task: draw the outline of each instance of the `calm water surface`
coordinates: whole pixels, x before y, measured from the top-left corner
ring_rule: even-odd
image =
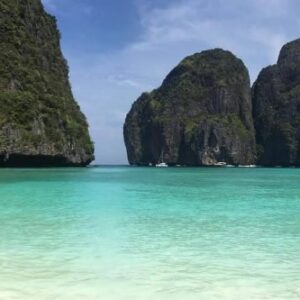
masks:
[[[300,299],[300,169],[199,169],[185,168],[169,169],[113,167],[99,167],[83,169],[54,169],[0,170],[0,300],[27,299],[33,300],[54,299],[152,300],[169,299],[187,300],[192,299]]]

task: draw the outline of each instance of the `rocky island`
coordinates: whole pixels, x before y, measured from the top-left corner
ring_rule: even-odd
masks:
[[[300,38],[283,46],[280,52],[277,64],[267,67],[262,70],[253,86],[252,92],[253,94],[253,114],[255,123],[257,143],[258,164],[268,166],[300,166]]]
[[[73,97],[68,77],[68,67],[60,49],[60,37],[55,18],[45,12],[40,0],[0,0],[0,136],[0,166],[17,167],[30,166],[84,166],[90,163],[94,158],[94,147],[89,135],[87,121]]]
[[[137,165],[145,165],[154,164],[162,160],[169,165],[210,166],[222,162],[234,165],[244,164],[242,165],[254,164],[256,157],[255,136],[252,115],[252,107],[250,81],[247,69],[241,60],[234,56],[231,52],[220,49],[214,49],[195,54],[186,58],[170,72],[159,88],[149,93],[144,93],[133,105],[126,118],[124,129],[124,137],[130,164]]]
[[[142,94],[133,105],[126,118],[124,126],[124,137],[129,163],[133,165],[147,165],[155,164],[162,160],[169,165],[211,166],[220,164],[241,165],[255,164],[265,166],[300,166],[300,38],[283,46],[280,52],[277,64],[264,68],[253,85],[251,96],[248,72],[242,61],[229,52],[221,49],[208,50],[193,55],[186,58],[174,69],[170,73],[159,88],[149,93]]]

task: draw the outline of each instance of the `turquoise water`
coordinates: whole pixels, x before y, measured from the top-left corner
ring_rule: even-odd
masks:
[[[86,169],[0,170],[0,299],[50,299],[102,299],[106,300],[215,299],[300,299],[300,169],[225,169],[185,168],[169,169],[113,167],[100,167]]]

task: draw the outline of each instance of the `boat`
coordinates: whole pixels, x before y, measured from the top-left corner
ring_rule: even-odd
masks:
[[[157,164],[156,163],[156,167],[161,167],[159,168],[164,167],[168,167],[168,165],[166,163],[162,162]]]
[[[221,167],[225,167],[226,166],[226,162],[218,162],[214,164],[214,166]]]
[[[163,157],[163,152],[162,150],[160,162],[158,162],[155,166],[159,168],[165,168],[169,166],[164,162]]]

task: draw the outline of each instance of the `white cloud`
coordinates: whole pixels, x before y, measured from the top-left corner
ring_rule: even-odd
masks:
[[[288,14],[292,1],[266,0],[241,1],[233,0],[229,1],[222,0],[208,1],[190,0],[188,1],[180,1],[164,9],[155,9],[151,12],[141,9],[141,23],[144,28],[143,36],[140,41],[131,46],[133,51],[143,51],[147,52],[172,46],[175,51],[182,51],[183,53],[195,51],[200,51],[206,48],[220,47],[229,49],[245,60],[249,67],[252,79],[253,81],[257,75],[258,63],[261,68],[260,58],[256,59],[252,56],[259,50],[261,58],[266,64],[274,62],[278,52],[282,44],[289,39],[289,34],[282,29],[282,25]]]

